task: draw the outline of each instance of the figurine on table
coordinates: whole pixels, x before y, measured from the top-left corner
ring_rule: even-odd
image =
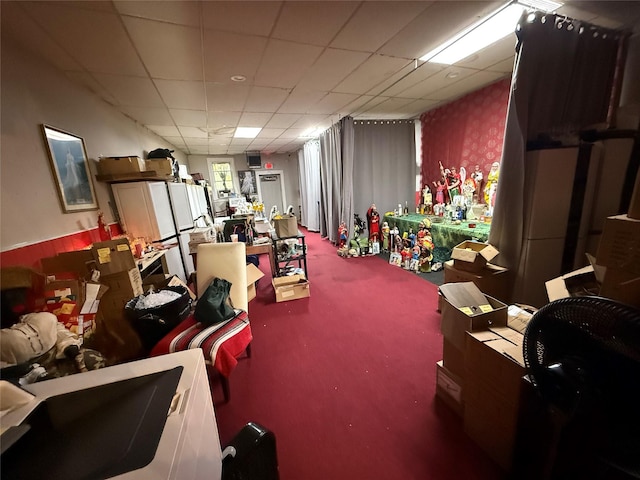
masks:
[[[412,248],[415,246],[416,242],[416,236],[414,232],[413,233],[413,228],[410,228],[407,237],[409,241],[409,245],[411,249]]]
[[[444,193],[446,189],[446,185],[445,184],[444,179],[440,178],[437,183],[433,182],[436,189],[436,204],[444,204],[445,202],[445,198]]]
[[[452,201],[456,196],[460,195],[460,191],[461,179],[460,174],[458,174],[455,167],[451,167],[448,172],[446,176],[446,181],[448,188],[450,201]]]
[[[410,264],[410,270],[415,272],[418,273],[419,267],[419,260],[421,249],[418,245],[415,245],[412,250],[412,254]]]
[[[402,257],[403,264],[403,268],[409,271],[412,254],[412,253],[410,248],[408,244],[405,244],[405,245],[400,253]]]
[[[492,199],[495,195],[495,190],[497,189],[497,185],[499,177],[499,169],[500,165],[498,162],[494,162],[491,167],[490,171],[487,178],[487,182],[484,188],[484,199],[486,204],[492,206]]]
[[[369,233],[369,240],[372,242],[378,242],[380,234],[380,216],[378,212],[375,204],[372,204],[367,212],[367,218]]]
[[[345,247],[348,240],[348,231],[346,225],[344,221],[340,223],[338,230],[338,237],[339,241],[338,245],[340,249]]]
[[[383,241],[382,246],[382,250],[387,253],[390,249],[390,228],[388,224],[388,222],[383,222],[381,230],[382,232],[382,237]]]
[[[480,168],[480,165],[476,164],[475,166],[475,170],[471,173],[470,177],[475,183],[475,189],[474,194],[476,203],[480,201],[479,197],[484,177],[483,173]]]
[[[431,262],[433,259],[432,249],[422,245],[418,262],[418,267],[419,271],[423,273],[427,273],[431,271]]]

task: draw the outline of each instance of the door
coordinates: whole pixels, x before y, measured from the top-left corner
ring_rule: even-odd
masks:
[[[270,212],[272,207],[276,206],[279,212],[284,213],[287,206],[284,188],[283,175],[283,171],[265,171],[263,172],[256,172],[258,180],[258,193],[264,205],[266,215]]]
[[[194,228],[194,214],[191,207],[187,190],[188,185],[183,183],[168,183],[169,191],[174,214],[178,231],[182,231]]]

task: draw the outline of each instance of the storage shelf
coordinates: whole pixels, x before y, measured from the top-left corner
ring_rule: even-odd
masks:
[[[109,183],[128,182],[144,180],[146,181],[153,180],[165,181],[173,179],[173,176],[161,176],[155,171],[143,171],[141,172],[134,172],[123,174],[118,174],[96,175],[96,180],[102,182]]]

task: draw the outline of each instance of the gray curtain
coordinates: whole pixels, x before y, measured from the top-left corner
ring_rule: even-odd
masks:
[[[312,140],[305,143],[303,150],[298,151],[299,175],[299,179],[301,202],[301,224],[311,231],[318,232],[320,228],[320,148],[318,140]]]
[[[576,143],[578,130],[607,121],[613,90],[620,48],[624,40],[621,33],[549,14],[537,13],[529,16],[524,14],[517,27],[518,44],[511,89],[496,201],[489,241],[501,252],[496,262],[514,272],[514,299],[518,298],[522,284],[523,219],[524,215],[523,189],[526,181],[524,163],[527,144],[570,141]]]
[[[321,177],[320,228],[321,237],[327,237],[330,241],[335,243],[337,240],[337,232],[340,221],[341,209],[342,173],[342,159],[341,128],[341,124],[335,124],[320,135],[320,173]]]
[[[344,117],[340,122],[342,126],[342,189],[340,222],[345,221],[349,232],[353,232],[354,224],[353,218],[354,208],[354,198],[353,194],[354,190],[353,180],[354,168],[354,121],[352,117]]]
[[[416,170],[415,153],[415,126],[412,120],[366,120],[354,122],[354,162],[353,179],[354,213],[358,213],[364,221],[368,209],[374,202],[381,216],[401,204],[404,209],[405,203],[411,212],[415,211]]]

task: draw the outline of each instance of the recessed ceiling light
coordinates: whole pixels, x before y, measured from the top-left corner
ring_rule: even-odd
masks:
[[[234,136],[236,138],[255,138],[263,128],[256,127],[237,127]]]
[[[242,82],[246,81],[246,77],[242,75],[234,75],[229,78],[234,82]]]

